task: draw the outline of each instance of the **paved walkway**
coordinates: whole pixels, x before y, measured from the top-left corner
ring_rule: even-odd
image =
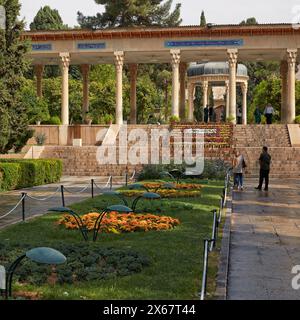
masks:
[[[0,229],[12,224],[22,221],[22,208],[21,204],[13,213],[4,218],[1,218],[17,204],[21,197],[21,193],[25,192],[30,196],[40,199],[51,197],[50,199],[44,201],[33,199],[27,197],[25,203],[26,215],[26,219],[28,219],[45,214],[49,208],[54,207],[62,206],[62,200],[61,193],[59,189],[62,184],[69,190],[65,192],[65,206],[75,203],[91,197],[91,181],[92,177],[74,177],[64,176],[60,183],[53,184],[18,190],[0,194]],[[101,188],[107,184],[108,177],[94,177],[96,184]],[[96,187],[94,187],[94,195],[101,193],[101,190]],[[114,181],[114,187],[121,182],[121,177]],[[79,192],[84,189],[86,189],[82,192]],[[57,190],[58,192],[54,194]]]
[[[254,190],[256,181],[252,180],[247,183],[245,192],[234,192],[233,197],[233,205],[232,224],[231,245],[228,286],[228,300],[300,300],[300,292],[293,289],[291,283],[294,276],[291,272],[293,266],[300,264],[300,181],[292,180],[285,181],[281,180],[273,181],[268,193]]]

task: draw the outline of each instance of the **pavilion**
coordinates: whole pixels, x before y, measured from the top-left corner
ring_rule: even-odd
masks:
[[[80,30],[25,32],[22,38],[31,40],[32,49],[29,55],[35,68],[38,96],[42,96],[42,82],[44,65],[57,65],[61,66],[62,82],[62,96],[61,115],[62,125],[69,126],[69,65],[80,65],[83,77],[83,112],[88,111],[89,105],[89,71],[91,65],[102,64],[114,64],[116,69],[116,124],[123,124],[123,99],[122,92],[123,70],[124,64],[128,64],[130,70],[131,94],[131,107],[130,124],[136,124],[136,86],[138,65],[145,63],[171,63],[173,72],[172,79],[172,115],[177,116],[185,114],[186,102],[186,86],[189,82],[189,106],[186,120],[193,120],[192,103],[192,88],[195,83],[193,76],[187,82],[187,73],[188,65],[192,62],[222,62],[227,61],[228,68],[221,81],[227,85],[227,116],[231,118],[233,123],[236,123],[236,94],[237,83],[241,83],[246,99],[246,76],[239,73],[238,61],[279,61],[281,65],[282,91],[282,123],[287,124],[294,123],[295,117],[295,76],[298,48],[300,44],[300,29],[293,28],[292,24],[268,24],[264,25],[220,25],[203,27],[197,26],[186,26],[170,28],[122,28],[93,31],[87,30]],[[202,83],[205,90],[207,82],[213,79],[203,76]],[[246,104],[244,99],[244,112]]]

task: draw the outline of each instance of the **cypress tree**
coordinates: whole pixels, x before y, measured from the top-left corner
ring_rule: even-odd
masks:
[[[206,27],[207,24],[205,15],[204,11],[201,12],[200,25],[202,27]]]
[[[0,30],[0,116],[0,153],[6,153],[11,150],[19,152],[33,134],[28,128],[28,124],[27,111],[22,102],[21,89],[24,79],[23,75],[28,70],[29,64],[25,56],[29,49],[28,43],[21,39],[21,35],[24,28],[24,22],[18,20],[20,9],[20,4],[18,0],[0,0],[0,4],[6,9],[6,16],[5,29]]]

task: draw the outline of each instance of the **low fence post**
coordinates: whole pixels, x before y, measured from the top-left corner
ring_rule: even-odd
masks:
[[[91,193],[93,199],[94,197],[94,179],[91,179]]]
[[[212,237],[212,241],[210,247],[210,252],[214,250],[213,249],[216,247],[217,235],[217,226],[218,228],[217,223],[218,225],[217,216],[217,210],[213,210],[213,220]]]
[[[125,185],[127,188],[128,184],[128,172],[126,172],[125,177]]]
[[[113,179],[111,175],[110,177],[110,190],[112,190],[113,186],[113,180],[112,182]]]
[[[25,207],[25,200],[27,195],[28,194],[23,192],[22,195],[22,220],[24,223],[26,219],[25,212],[26,208]]]
[[[64,191],[64,187],[65,186],[61,185],[61,194],[62,202],[62,206],[65,207],[65,200]]]
[[[205,299],[207,282],[207,276],[208,262],[209,240],[205,239],[204,242],[204,246],[203,263],[203,269],[202,280],[202,284],[200,296],[200,300],[204,300]]]

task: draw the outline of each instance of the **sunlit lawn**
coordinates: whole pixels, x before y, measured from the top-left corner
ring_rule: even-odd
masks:
[[[143,269],[141,273],[113,279],[89,282],[80,282],[74,285],[46,285],[38,287],[20,285],[15,283],[15,290],[27,290],[41,293],[42,299],[141,299],[198,299],[201,287],[203,245],[203,239],[211,235],[212,222],[213,218],[211,210],[218,208],[222,189],[222,182],[211,182],[202,189],[202,196],[197,198],[182,198],[166,200],[159,200],[151,205],[147,202],[141,201],[139,208],[146,207],[153,210],[160,208],[161,212],[159,215],[167,215],[179,219],[182,223],[172,231],[163,231],[141,232],[126,234],[100,234],[96,246],[103,247],[130,248],[150,258],[151,265]],[[33,247],[38,246],[50,246],[54,248],[58,242],[69,243],[82,243],[82,238],[79,232],[67,230],[55,223],[59,218],[59,214],[49,214],[42,217],[7,228],[0,232],[0,240],[14,244],[22,243],[29,244]],[[71,206],[77,212],[81,214],[91,212],[94,206],[104,208],[109,205],[120,203],[117,198],[100,196]],[[209,274],[209,286],[208,291],[212,294],[215,288],[215,280],[218,263],[218,250],[210,257]]]

